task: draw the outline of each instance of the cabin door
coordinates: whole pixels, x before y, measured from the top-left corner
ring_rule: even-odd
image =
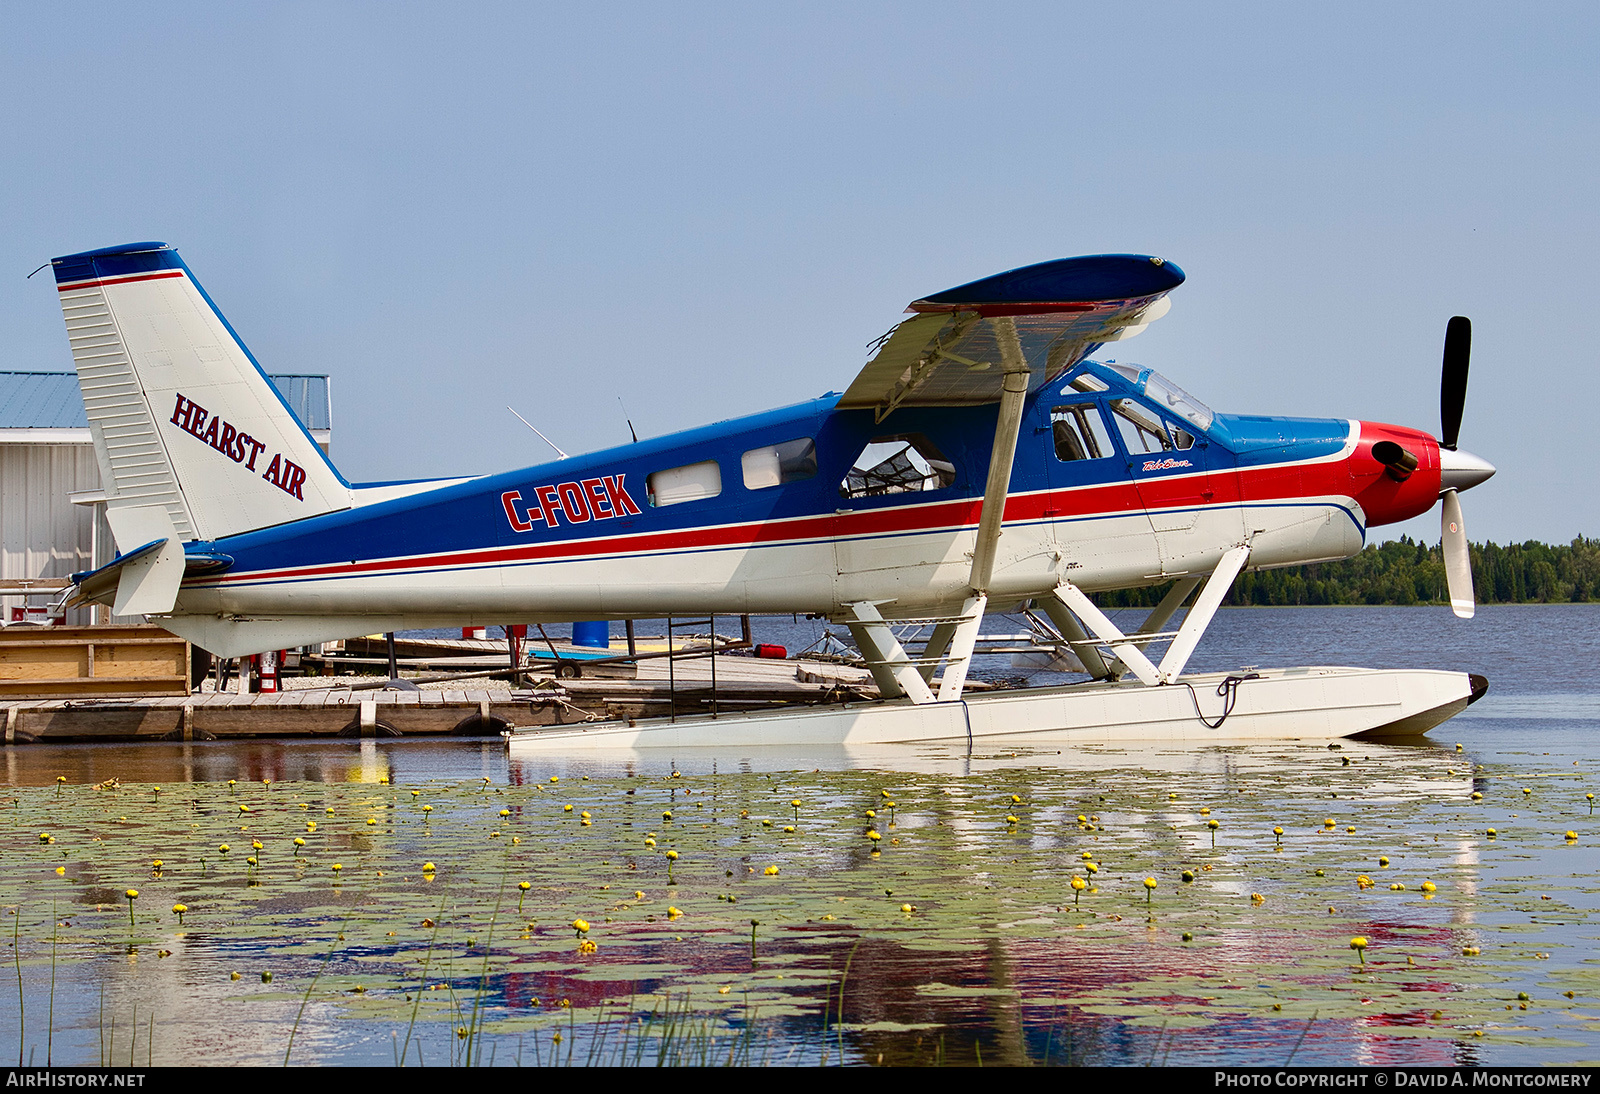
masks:
[[[1229,454],[1185,422],[1169,418],[1132,399],[1116,399],[1107,404],[1125,454],[1128,472],[1153,529],[1159,552],[1161,576],[1172,577],[1211,570],[1223,551],[1240,542],[1243,532],[1238,508],[1218,506],[1217,489],[1231,472]]]
[[[1048,426],[1039,429],[1050,489],[1044,512],[1053,519],[1054,535],[1065,579],[1097,588],[1143,583],[1147,577],[1160,573],[1160,560],[1150,519],[1145,514],[1127,462],[1112,439],[1110,411],[1104,399],[1069,390],[1049,410]]]

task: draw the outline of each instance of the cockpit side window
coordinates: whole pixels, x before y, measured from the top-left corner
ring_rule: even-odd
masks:
[[[1195,444],[1195,437],[1185,429],[1169,423],[1133,400],[1121,399],[1112,401],[1113,416],[1126,448],[1130,455],[1189,449]]]
[[[929,439],[919,433],[872,438],[859,454],[840,486],[840,496],[849,499],[899,493],[939,490],[952,485],[956,477],[955,468]]]
[[[1062,462],[1104,458],[1115,454],[1102,416],[1097,404],[1092,402],[1052,408],[1051,424],[1055,453]]]

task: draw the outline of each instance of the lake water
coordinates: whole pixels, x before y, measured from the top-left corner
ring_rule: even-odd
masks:
[[[1304,742],[1185,749],[885,749],[509,760],[499,742],[236,743],[13,747],[3,753],[10,790],[0,799],[3,962],[0,1022],[0,1057],[34,1063],[327,1063],[668,1063],[1529,1064],[1600,1061],[1599,828],[1586,795],[1600,792],[1599,605],[1485,607],[1469,622],[1440,609],[1245,609],[1220,612],[1191,668],[1324,664],[1454,668],[1487,674],[1490,694],[1417,745]],[[758,638],[804,647],[819,625],[759,620]],[[980,674],[1010,674],[999,659]]]

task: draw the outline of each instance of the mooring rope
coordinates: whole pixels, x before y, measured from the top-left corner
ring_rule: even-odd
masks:
[[[1179,681],[1190,693],[1197,717],[1208,729],[1219,729],[1231,714],[1236,703],[1239,685],[1244,681],[1261,678],[1259,673],[1252,672],[1244,675],[1227,675],[1216,689],[1216,693],[1225,699],[1222,713],[1215,723],[1208,720],[1202,711],[1193,685],[1185,681]]]

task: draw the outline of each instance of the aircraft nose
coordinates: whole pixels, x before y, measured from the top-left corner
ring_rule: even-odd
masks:
[[[1439,455],[1441,472],[1441,490],[1452,489],[1464,491],[1485,481],[1496,473],[1496,468],[1486,460],[1465,451],[1441,448]]]

